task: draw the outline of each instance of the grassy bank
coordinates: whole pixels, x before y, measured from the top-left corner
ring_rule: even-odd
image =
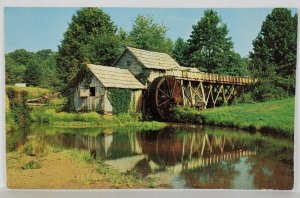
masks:
[[[82,151],[74,149],[68,150],[52,147],[41,142],[31,141],[20,147],[15,151],[7,153],[7,182],[9,188],[62,188],[99,188],[151,188],[156,187],[153,179],[144,179],[139,177],[133,173],[123,173],[112,167],[107,165],[102,162],[91,157],[87,151]]]
[[[51,90],[43,88],[37,87],[18,87],[11,85],[6,85],[6,91],[10,90],[14,90],[16,92],[26,92],[29,100],[30,99],[31,99],[40,97],[46,94],[51,93]]]
[[[26,125],[30,122],[29,116],[29,112],[30,110],[27,104],[26,103],[28,99],[31,99],[40,97],[51,92],[51,90],[37,87],[18,87],[10,85],[6,85],[5,105],[6,121],[6,131],[7,133],[11,131],[17,130],[20,126],[22,127]]]
[[[254,131],[258,131],[290,137],[292,138],[294,133],[294,125],[295,103],[295,98],[289,98],[287,99],[259,103],[249,104],[241,104],[232,106],[216,107],[218,108],[203,110],[199,111],[195,109],[184,107],[180,107],[176,108],[174,116],[176,121],[180,122],[193,123],[228,127],[237,128]]]
[[[166,126],[166,124],[161,122],[151,121],[141,121],[141,115],[137,113],[131,114],[106,115],[101,115],[95,112],[82,113],[77,113],[57,112],[53,109],[43,108],[36,108],[30,112],[30,117],[33,122],[50,124],[48,125],[59,127],[80,128],[87,127],[85,128],[92,127],[97,127],[115,129],[121,129],[123,128],[135,130],[137,128],[141,130],[154,130],[162,128]]]
[[[84,113],[84,112],[73,113],[61,112],[62,108],[65,101],[64,98],[57,98],[49,100],[46,106],[29,107],[26,103],[27,99],[37,98],[42,96],[51,92],[51,90],[35,87],[18,87],[7,85],[6,90],[7,95],[6,100],[6,130],[7,132],[15,130],[20,126],[28,125],[31,122],[47,124],[57,127],[79,128],[98,127],[116,129],[127,129],[122,131],[136,130],[136,128],[143,130],[153,130],[163,128],[166,124],[159,122],[145,122],[141,121],[141,115],[136,113],[132,114],[120,114],[115,116],[109,115],[101,115],[95,112]]]

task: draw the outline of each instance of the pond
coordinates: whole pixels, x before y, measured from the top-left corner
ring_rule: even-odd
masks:
[[[250,134],[246,132],[225,128],[191,125],[181,125],[172,124],[160,130],[155,131],[117,132],[107,129],[106,130],[94,128],[90,129],[72,129],[54,128],[47,126],[34,126],[11,133],[7,136],[7,150],[12,151],[30,139],[46,142],[54,147],[58,147],[64,149],[76,149],[88,151],[93,158],[101,160],[123,172],[130,172],[140,176],[153,178],[158,184],[163,185],[168,188],[231,189],[289,189],[293,188],[293,142],[285,139],[257,134]]]

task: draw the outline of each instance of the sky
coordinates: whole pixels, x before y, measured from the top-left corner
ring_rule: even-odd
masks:
[[[68,27],[72,17],[79,8],[22,8],[5,8],[4,14],[5,20],[5,28],[4,32],[5,44],[5,53],[11,52],[17,49],[24,49],[35,52],[42,49],[51,49],[56,52],[63,38],[64,33]],[[130,31],[134,23],[135,19],[138,15],[147,15],[152,17],[156,23],[163,24],[168,28],[167,36],[174,41],[180,36],[184,39],[188,39],[192,30],[192,25],[197,23],[203,15],[205,9],[199,8],[110,8],[102,8],[108,14],[109,14],[112,20],[117,26],[122,28],[127,31]],[[228,37],[231,37],[234,44],[234,50],[244,57],[247,56],[252,49],[252,42],[258,34],[261,28],[262,23],[265,19],[267,15],[271,13],[272,9],[252,8],[229,8],[225,9],[215,9],[221,17],[223,23],[227,24],[229,31]],[[292,8],[292,13],[294,14],[298,11]]]

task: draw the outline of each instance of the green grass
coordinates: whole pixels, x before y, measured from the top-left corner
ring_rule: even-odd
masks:
[[[14,115],[12,111],[9,111],[5,113],[5,118],[6,122],[5,125],[6,133],[10,133],[9,132],[17,130],[19,127],[16,121],[15,120]]]
[[[153,121],[140,121],[140,114],[134,114],[128,115],[130,114],[108,115],[101,115],[95,112],[81,113],[83,112],[73,113],[61,112],[57,112],[53,109],[47,108],[39,108],[33,109],[30,113],[31,121],[39,123],[45,123],[50,125],[54,127],[81,128],[88,128],[92,127],[107,128],[113,129],[115,131],[122,132],[126,131],[127,132],[139,130],[157,130],[162,128],[166,126],[166,124],[161,122]]]
[[[176,121],[183,122],[189,122],[203,124],[220,126],[244,129],[254,131],[260,131],[273,134],[277,134],[290,137],[293,137],[294,129],[295,100],[295,98],[289,98],[287,99],[250,104],[241,104],[232,106],[216,107],[218,108],[203,110],[199,111],[191,108],[181,107],[176,108],[174,117]]]
[[[13,89],[17,92],[26,91],[28,94],[28,99],[31,99],[40,97],[46,94],[51,92],[51,90],[43,88],[37,87],[18,87],[10,85],[6,85],[6,89],[8,88]]]

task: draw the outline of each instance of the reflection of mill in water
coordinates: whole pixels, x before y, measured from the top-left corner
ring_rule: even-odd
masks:
[[[219,163],[224,160],[228,161],[255,154],[255,152],[239,147],[238,139],[232,138],[226,138],[225,136],[209,135],[204,132],[193,131],[189,128],[188,132],[184,132],[175,128],[168,127],[158,131],[152,131],[140,133],[131,133],[111,135],[87,136],[83,135],[64,135],[56,138],[55,142],[62,144],[69,148],[77,148],[83,150],[88,150],[93,157],[99,159],[103,160],[108,164],[122,171],[139,170],[143,169],[144,174],[155,171],[163,171],[180,172],[207,166]]]
[[[166,128],[155,134],[151,133],[145,134],[141,141],[143,152],[148,154],[148,160],[151,171],[160,170],[169,171],[179,173],[186,170],[189,170],[207,166],[219,163],[223,160],[228,161],[255,154],[255,152],[238,148],[237,139],[231,138],[227,138],[224,136],[209,135],[204,132],[200,133],[196,132],[191,132],[191,128],[188,132],[182,132],[178,133],[175,128]],[[147,140],[149,141],[143,141],[143,139]],[[148,140],[152,139],[152,141]]]

